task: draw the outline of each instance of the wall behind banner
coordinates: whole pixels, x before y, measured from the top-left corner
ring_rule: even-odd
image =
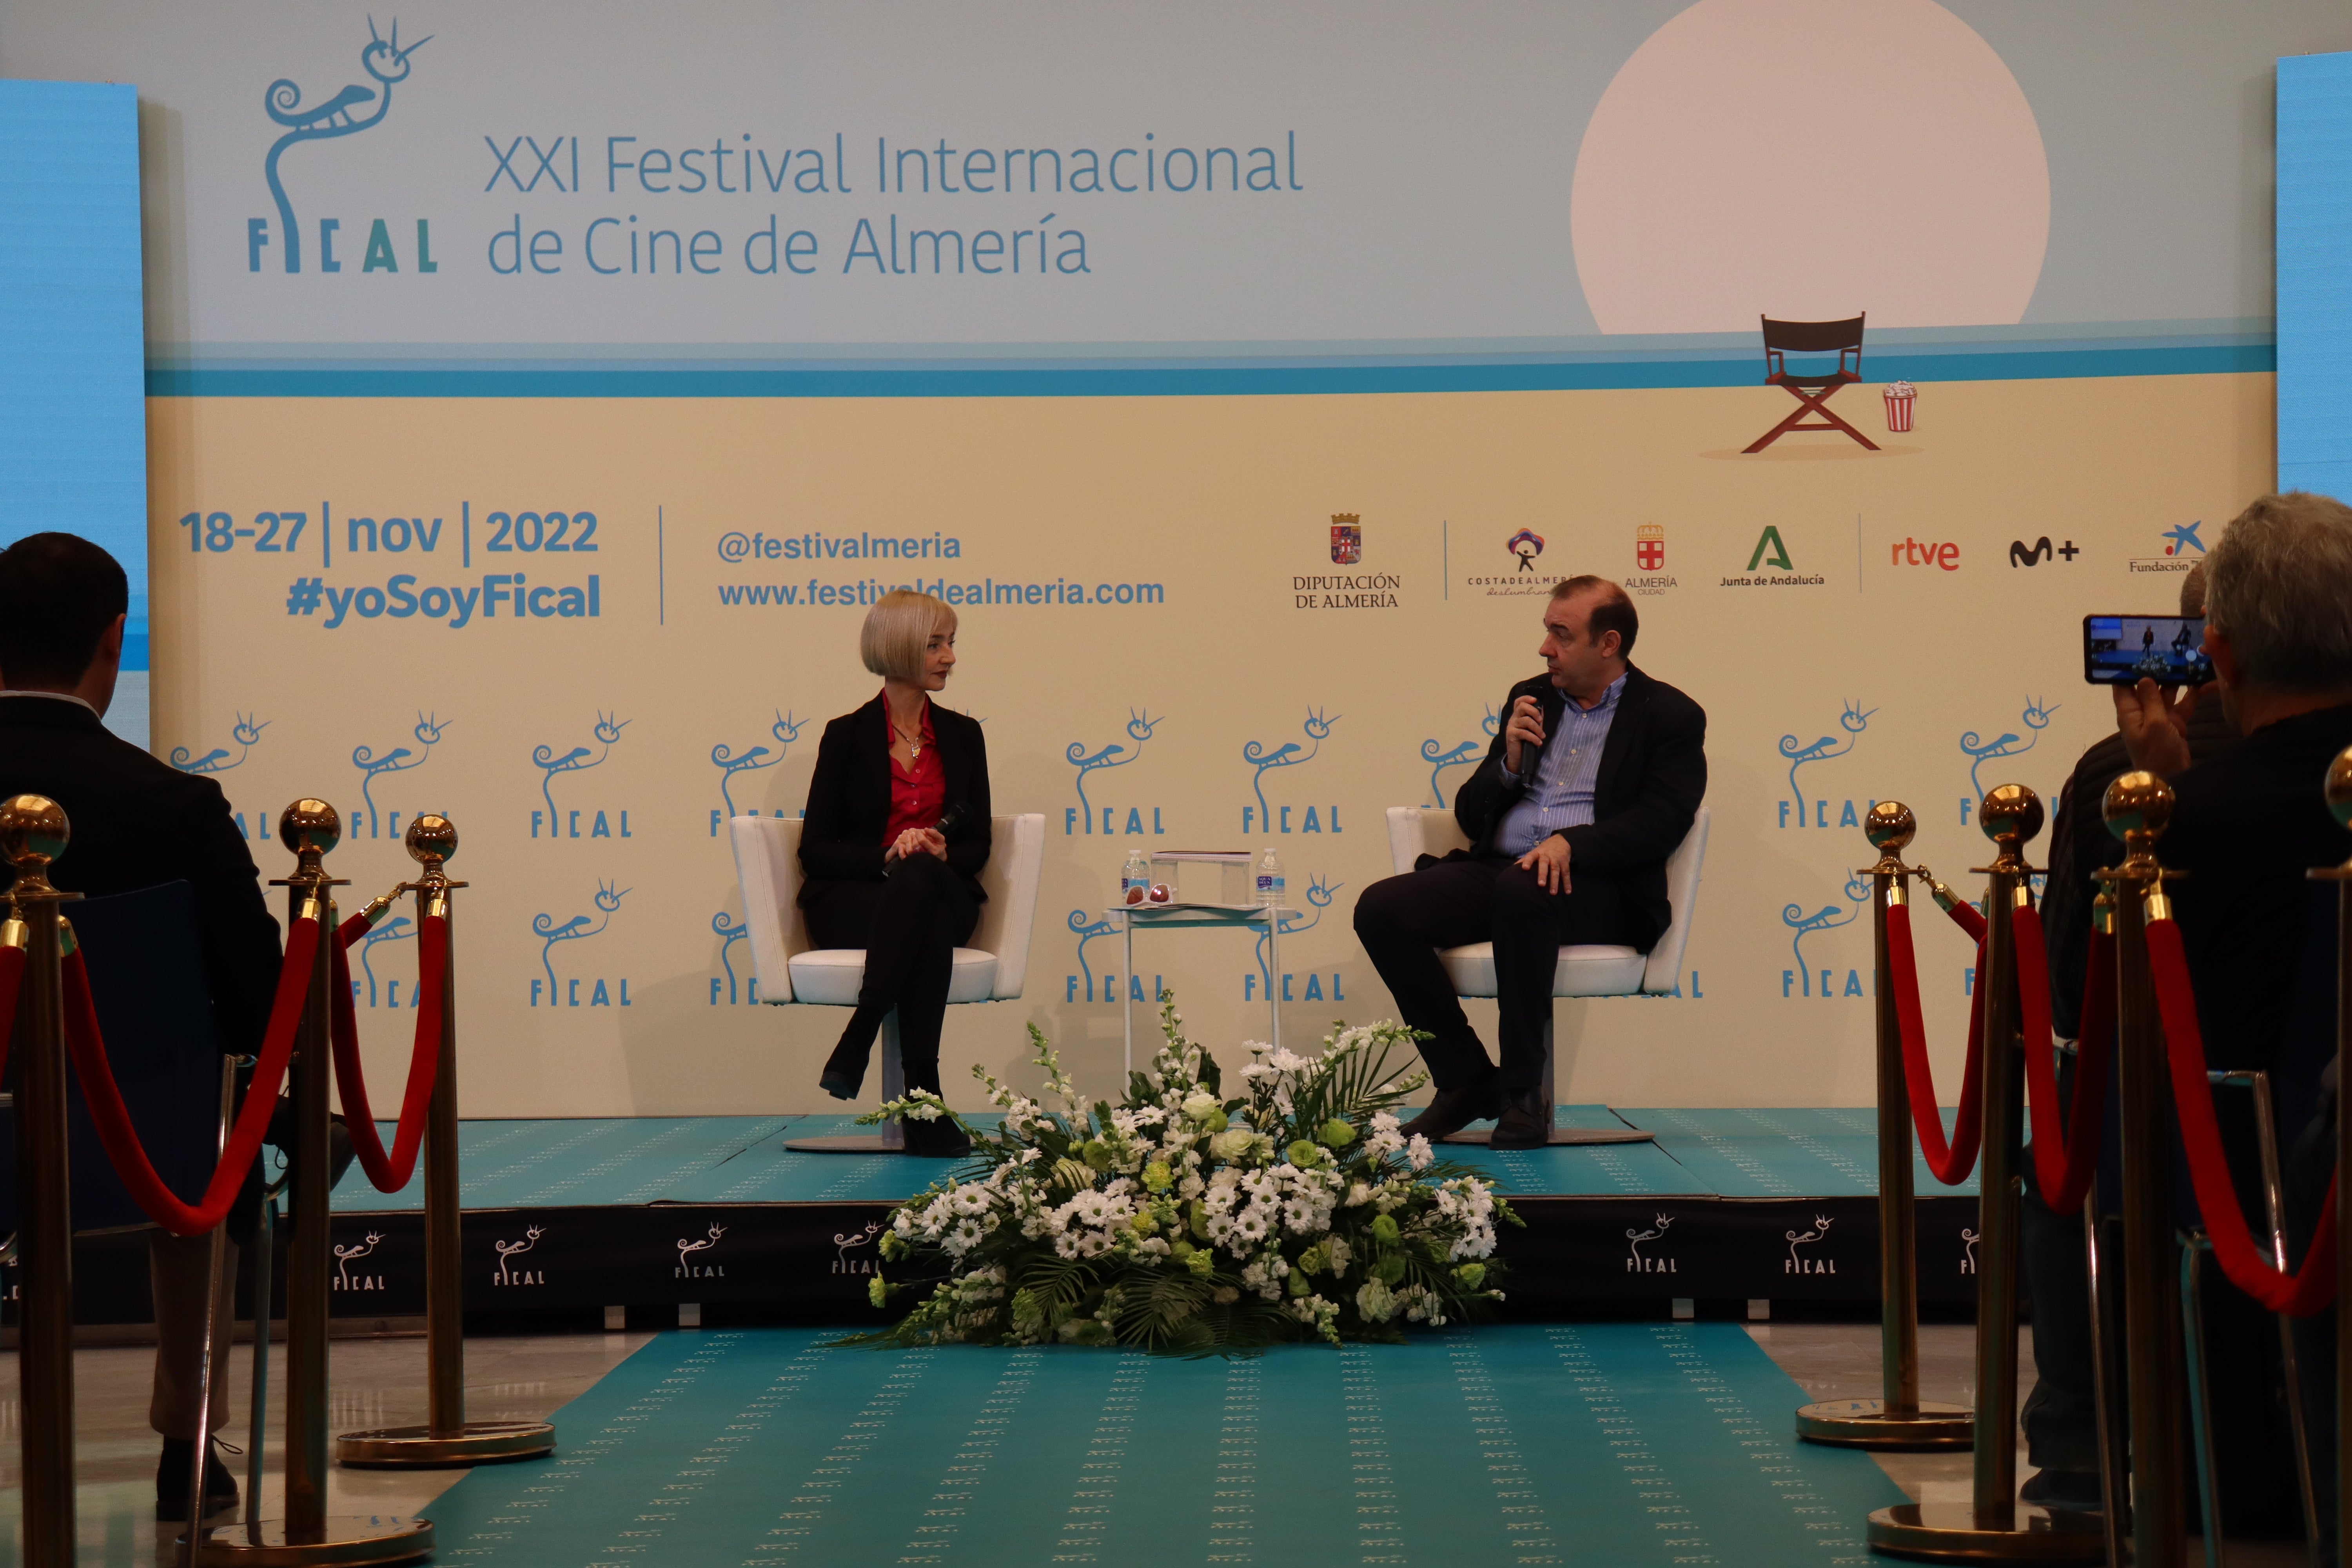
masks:
[[[2340,6],[2284,0],[2145,21],[2118,0],[2054,9],[1990,0],[1706,0],[1362,13],[1318,4],[1160,11],[1028,1],[892,8],[512,5],[494,14],[268,3],[226,16],[145,0],[0,5],[0,75],[100,76],[142,84],[156,747],[218,776],[271,875],[270,821],[298,794],[333,799],[352,826],[333,864],[362,897],[404,873],[399,831],[428,808],[459,823],[468,1113],[532,1115],[820,1109],[814,1079],[842,1014],[755,1005],[723,818],[799,808],[824,721],[872,695],[854,640],[877,590],[919,581],[962,606],[954,703],[985,721],[998,809],[1044,812],[1049,847],[1025,996],[950,1014],[950,1061],[1017,1068],[1032,1021],[1063,1043],[1082,1082],[1108,1088],[1119,1052],[1118,989],[1176,988],[1192,1033],[1217,1047],[1265,1034],[1268,984],[1297,1034],[1391,1010],[1349,930],[1353,900],[1389,868],[1382,808],[1451,802],[1534,649],[1548,583],[1583,571],[1625,581],[1643,616],[1637,661],[1707,708],[1715,831],[1679,997],[1559,1005],[1563,1095],[1625,1103],[1861,1103],[1872,1093],[1861,812],[1891,795],[1918,810],[1921,856],[1948,877],[1982,861],[1975,801],[2011,779],[2050,795],[2112,714],[2077,673],[2083,614],[2169,608],[2180,574],[2273,472],[2267,97],[2276,56],[2352,45]],[[1160,933],[1124,976],[1101,910],[1128,849],[1280,847],[1302,918],[1272,976],[1238,933]],[[1755,319],[1869,315],[1863,383],[1832,401],[1877,450],[1832,431],[1742,451],[1795,405],[1762,378]],[[392,1072],[415,998],[413,926],[386,924],[356,959],[371,1061]],[[1956,934],[1924,940],[1937,1060],[1956,1073],[1970,974]],[[1817,79],[1863,86],[1857,110],[1787,132],[1786,100]]]

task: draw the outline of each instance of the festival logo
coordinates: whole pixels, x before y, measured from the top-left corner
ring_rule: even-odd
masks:
[[[1800,781],[1800,771],[1807,765],[1842,756],[1853,751],[1876,709],[1864,710],[1856,701],[1847,700],[1838,721],[1844,738],[1827,734],[1811,742],[1801,742],[1794,732],[1782,735],[1779,743],[1780,755],[1789,762],[1790,796],[1779,803],[1780,826],[1832,826],[1827,812],[1828,799],[1811,801],[1811,812]],[[1858,826],[1861,821],[1853,800],[1847,799],[1838,821],[1839,826]]]
[[[545,1285],[544,1269],[516,1267],[513,1260],[517,1257],[530,1252],[544,1232],[544,1227],[531,1225],[521,1240],[495,1239],[493,1245],[500,1261],[491,1281],[495,1288]]]
[[[674,1274],[675,1279],[696,1279],[724,1278],[724,1266],[698,1259],[699,1255],[706,1254],[718,1245],[727,1227],[715,1223],[709,1226],[705,1237],[690,1240],[681,1238],[677,1241],[678,1262]]]
[[[757,807],[740,808],[731,799],[731,784],[736,774],[774,767],[782,762],[789,744],[796,740],[801,728],[807,722],[779,712],[771,729],[777,744],[773,750],[764,744],[756,744],[741,753],[735,753],[729,743],[722,742],[711,748],[710,762],[720,770],[721,807],[711,810],[709,826],[709,836],[716,839],[725,820],[739,815],[758,815]]]
[[[1834,968],[1815,969],[1806,957],[1803,945],[1806,937],[1853,923],[1867,905],[1873,890],[1868,875],[1858,872],[1849,878],[1843,889],[1847,905],[1831,904],[1809,914],[1801,904],[1785,905],[1781,919],[1791,932],[1795,969],[1782,972],[1782,998],[1796,996],[1831,998],[1833,994],[1861,998],[1867,994],[1857,968],[1848,968],[1842,988],[1834,985]],[[1818,973],[1819,992],[1813,987]]]
[[[1643,1243],[1660,1240],[1674,1222],[1669,1215],[1660,1213],[1655,1215],[1654,1226],[1646,1230],[1626,1229],[1625,1234],[1629,1240],[1629,1256],[1625,1264],[1624,1272],[1642,1274],[1673,1274],[1677,1272],[1676,1259],[1669,1256],[1644,1257],[1641,1249]]]
[[[589,814],[584,808],[570,810],[568,823],[552,800],[552,785],[556,776],[594,768],[606,760],[628,721],[600,712],[593,731],[596,746],[578,745],[559,755],[552,747],[542,744],[533,748],[532,764],[541,770],[544,813],[534,811],[531,817],[531,838],[541,838],[543,825],[549,838],[614,837],[613,813],[595,808],[586,834],[583,834],[581,817]],[[631,837],[626,810],[617,812],[619,837]]]
[[[365,1005],[371,1008],[379,1006],[379,981],[373,968],[373,951],[377,945],[411,939],[416,935],[416,927],[406,914],[394,914],[361,934],[357,951],[363,977],[352,980],[354,1001],[360,1000],[363,984]],[[381,1005],[393,1009],[404,1005],[400,999],[403,980],[396,976],[383,981]],[[421,1005],[421,987],[411,982],[407,1006],[414,1009]]]
[[[1066,976],[1066,1002],[1118,1001],[1119,976],[1114,968],[1097,979],[1087,957],[1087,945],[1093,940],[1117,932],[1118,923],[1107,914],[1089,919],[1089,910],[1072,910],[1066,918],[1067,928],[1077,937],[1076,958],[1081,973]],[[1129,975],[1129,1001],[1152,1005],[1162,986],[1161,977],[1156,974],[1150,994],[1147,995],[1138,975]]]
[[[1161,806],[1128,806],[1122,819],[1118,806],[1093,805],[1087,794],[1087,774],[1136,763],[1161,720],[1152,720],[1146,710],[1131,710],[1125,729],[1132,746],[1114,742],[1090,752],[1083,742],[1069,742],[1065,758],[1076,769],[1075,784],[1079,805],[1066,809],[1065,835],[1112,835],[1118,831],[1129,836],[1165,835]],[[1150,827],[1146,830],[1143,813],[1147,808],[1150,813]]]
[[[362,812],[345,826],[355,838],[364,824],[367,837],[400,837],[400,812],[390,813],[388,827],[371,794],[378,776],[413,770],[423,765],[452,721],[441,721],[430,714],[420,713],[412,732],[422,749],[415,752],[403,744],[378,757],[371,747],[363,743],[353,750],[352,762],[362,773]]]
[[[583,912],[560,923],[545,911],[532,916],[531,931],[541,940],[543,977],[534,976],[530,983],[530,1006],[631,1006],[626,977],[613,982],[603,976],[572,976],[560,983],[552,965],[552,952],[559,944],[594,937],[606,930],[628,890],[600,880],[593,900],[598,914],[593,918]],[[584,1005],[581,991],[583,982],[593,987]]]
[[[729,913],[722,910],[712,916],[711,930],[720,940],[719,958],[724,970],[724,978],[715,975],[710,978],[709,1004],[719,1005],[723,989],[725,1002],[731,1006],[740,1002],[755,1003],[759,1002],[757,974],[744,977],[739,997],[739,983],[731,955],[734,945],[748,937],[748,924],[732,921]]]
[[[1789,1257],[1784,1265],[1784,1274],[1800,1275],[1827,1274],[1833,1275],[1837,1272],[1835,1258],[1799,1254],[1799,1248],[1819,1241],[1825,1237],[1832,1223],[1832,1217],[1816,1215],[1812,1228],[1801,1233],[1792,1229],[1784,1233],[1789,1247]]]
[[[256,722],[250,715],[239,713],[231,731],[237,749],[233,758],[226,747],[214,748],[199,758],[184,747],[173,747],[168,759],[171,767],[188,773],[215,774],[226,772],[241,765],[260,738],[260,731],[268,726],[268,721]]]
[[[1362,533],[1359,514],[1334,514],[1331,519],[1330,532],[1330,558],[1334,564],[1351,565],[1360,563],[1362,557]]]
[[[1964,732],[1959,739],[1959,749],[1971,759],[1970,773],[1971,794],[1960,801],[1960,822],[1965,826],[1985,794],[1979,773],[1984,762],[2017,755],[2032,750],[2060,705],[2042,706],[2037,699],[2029,699],[2020,716],[2027,732],[2021,737],[2014,731],[2006,731],[1990,741],[1983,741],[1974,730]]]
[[[1959,1272],[1964,1276],[1974,1276],[1977,1272],[1977,1245],[1982,1238],[1979,1232],[1964,1227],[1960,1233],[1964,1245],[1964,1252],[1960,1260]]]
[[[2127,568],[2130,573],[2176,574],[2188,572],[2206,552],[2206,547],[2198,533],[2203,523],[2200,520],[2166,530],[2159,536],[2164,542],[2159,557],[2128,559]]]
[[[1726,575],[1721,581],[1723,586],[1819,586],[1827,583],[1823,574],[1801,573],[1797,567],[1777,524],[1767,524],[1759,534],[1741,575]]]
[[[390,111],[394,88],[411,75],[411,55],[430,39],[430,35],[402,47],[396,19],[389,41],[377,33],[370,18],[371,42],[361,50],[360,64],[377,87],[350,84],[331,98],[302,107],[303,90],[291,79],[280,78],[268,87],[263,104],[268,118],[287,130],[271,144],[264,162],[264,176],[278,213],[278,229],[273,237],[268,218],[247,218],[248,271],[261,271],[264,249],[278,245],[284,272],[290,275],[303,271],[303,234],[281,176],[281,159],[296,144],[350,137],[379,125]],[[385,218],[373,218],[360,272],[398,273],[402,267]],[[318,221],[317,270],[330,274],[341,272],[345,264],[333,254],[341,219],[324,216]],[[413,270],[425,275],[438,271],[432,256],[428,219],[416,218]]]
[[[333,1245],[331,1249],[337,1260],[336,1275],[331,1286],[335,1291],[378,1292],[385,1289],[383,1274],[351,1273],[350,1265],[373,1255],[383,1237],[383,1233],[368,1232],[362,1243],[355,1246]]]
[[[877,1219],[868,1222],[862,1229],[835,1235],[836,1258],[830,1271],[834,1276],[866,1276],[875,1273],[877,1259],[873,1250],[884,1227],[884,1220]]]
[[[1318,876],[1311,878],[1306,897],[1314,912],[1305,916],[1295,910],[1279,916],[1281,933],[1285,938],[1314,928],[1344,884],[1328,884]],[[1287,971],[1280,976],[1280,1000],[1343,1001],[1340,973],[1331,971],[1328,995],[1325,994],[1322,973],[1307,973],[1303,991],[1294,991],[1297,976]],[[1256,973],[1244,973],[1244,1001],[1266,1001],[1274,995],[1274,984],[1268,963],[1269,937],[1262,931],[1255,941]]]
[[[1489,742],[1499,732],[1501,714],[1490,705],[1481,724],[1486,742],[1475,740],[1465,741],[1449,749],[1434,737],[1426,739],[1419,745],[1422,761],[1431,764],[1430,787],[1432,808],[1443,809],[1446,804],[1440,784],[1441,774],[1449,768],[1475,765]]]
[[[2009,557],[2011,569],[2034,567],[2053,559],[2053,552],[2050,537],[2045,535],[2041,537],[2029,548],[2022,540],[2013,541],[2009,549]],[[2083,551],[2069,538],[2055,551],[2054,554],[2070,565]]]
[[[1270,771],[1301,765],[1311,761],[1339,720],[1310,708],[1302,730],[1309,744],[1289,742],[1270,750],[1255,739],[1244,742],[1242,758],[1255,769],[1252,780],[1256,806],[1243,805],[1241,829],[1244,836],[1294,832],[1291,805],[1270,810],[1264,792],[1263,778]],[[1296,832],[1318,833],[1325,831],[1324,819],[1315,805],[1307,805]],[[1342,831],[1336,805],[1328,807],[1328,830],[1334,834]]]

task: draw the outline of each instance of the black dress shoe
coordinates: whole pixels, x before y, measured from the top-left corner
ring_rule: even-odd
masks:
[[[1500,1108],[1501,1093],[1498,1075],[1491,1073],[1483,1080],[1472,1085],[1437,1090],[1431,1106],[1399,1130],[1405,1137],[1422,1136],[1435,1143],[1475,1121],[1496,1118]]]
[[[1502,1091],[1500,1113],[1488,1147],[1497,1149],[1529,1149],[1548,1146],[1553,1121],[1553,1111],[1540,1086]]]
[[[184,1523],[188,1521],[187,1490],[194,1440],[166,1437],[163,1442],[156,1476],[155,1518],[158,1521]],[[216,1452],[207,1452],[204,1489],[204,1514],[207,1518],[236,1507],[239,1500],[239,1489]]]
[[[961,1125],[951,1119],[943,1117],[933,1121],[905,1119],[901,1122],[906,1133],[906,1152],[920,1157],[957,1159],[968,1156],[972,1149],[971,1139]]]

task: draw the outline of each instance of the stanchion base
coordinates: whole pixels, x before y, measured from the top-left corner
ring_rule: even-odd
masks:
[[[1868,1518],[1866,1542],[1872,1551],[1908,1559],[1930,1562],[2016,1563],[2089,1565],[2105,1561],[2105,1540],[2098,1513],[2047,1510],[2034,1504],[2014,1504],[2005,1514],[1979,1515],[1969,1503],[1905,1503],[1874,1511]]]
[[[787,1141],[783,1145],[787,1151],[864,1154],[906,1153],[903,1144],[887,1144],[880,1135],[834,1135]]]
[[[428,1519],[392,1515],[329,1515],[314,1540],[289,1541],[285,1521],[264,1521],[250,1531],[242,1521],[206,1528],[197,1537],[196,1563],[227,1568],[370,1568],[414,1562],[432,1554],[435,1549],[434,1530]]]
[[[554,1427],[544,1422],[469,1422],[458,1432],[439,1434],[424,1426],[361,1430],[341,1435],[336,1440],[336,1458],[341,1466],[373,1468],[456,1468],[520,1459],[547,1454],[555,1447]]]
[[[1620,1144],[1654,1142],[1654,1133],[1634,1128],[1612,1130],[1554,1128],[1547,1141],[1550,1146]],[[1484,1128],[1454,1133],[1441,1141],[1445,1143],[1486,1145],[1489,1142],[1493,1129]]]
[[[1968,1407],[1922,1401],[1914,1411],[1889,1414],[1882,1399],[1822,1401],[1799,1407],[1794,1420],[1799,1437],[1821,1444],[1885,1449],[1932,1449],[1969,1447],[1973,1441],[1973,1414]]]

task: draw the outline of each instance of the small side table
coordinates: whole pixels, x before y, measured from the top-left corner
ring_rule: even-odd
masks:
[[[1122,936],[1124,973],[1121,981],[1124,1064],[1127,1071],[1133,1072],[1133,1037],[1132,1007],[1134,936],[1138,929],[1256,928],[1267,933],[1269,974],[1280,976],[1278,951],[1280,919],[1300,913],[1291,908],[1252,905],[1196,904],[1116,905],[1106,912],[1118,922]],[[1271,1045],[1280,1047],[1278,984],[1268,984]]]

